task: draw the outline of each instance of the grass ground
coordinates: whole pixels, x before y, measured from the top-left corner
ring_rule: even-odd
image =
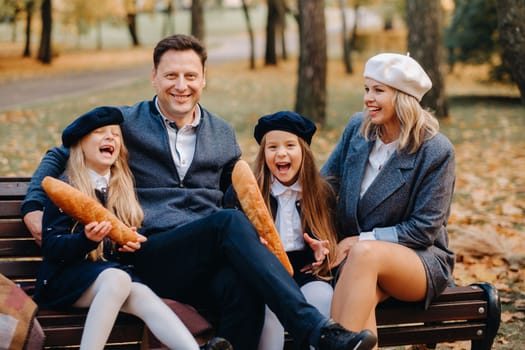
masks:
[[[442,131],[454,142],[457,159],[457,179],[450,224],[451,245],[458,254],[455,277],[460,285],[476,281],[487,281],[495,284],[501,293],[503,310],[502,321],[494,349],[507,350],[525,348],[525,199],[525,112],[525,108],[520,104],[516,87],[486,82],[486,67],[471,67],[465,66],[446,76],[446,85],[451,116],[441,121]],[[76,116],[98,105],[121,105],[152,97],[154,93],[147,76],[127,86],[93,93],[83,96],[68,97],[47,103],[0,112],[0,176],[31,175],[45,150],[59,143],[61,130]],[[264,67],[259,63],[255,71],[247,70],[247,62],[231,62],[209,66],[207,87],[202,100],[204,106],[233,123],[246,160],[252,161],[257,147],[251,136],[253,126],[259,115],[282,109],[293,109],[297,67],[294,59],[272,67]],[[62,52],[51,67],[40,65],[31,59],[10,58],[9,49],[0,43],[0,81],[16,79],[39,79],[65,70],[104,69],[118,62],[122,64],[132,64],[149,61],[151,48],[128,50],[121,48],[96,52],[88,50]],[[329,62],[327,124],[314,138],[313,148],[320,165],[327,158],[349,117],[362,108],[362,80],[359,73],[351,76],[344,74],[342,62],[333,59]],[[452,344],[439,344],[438,349],[468,349],[467,344],[459,342]],[[362,73],[363,59],[357,57],[354,69]]]

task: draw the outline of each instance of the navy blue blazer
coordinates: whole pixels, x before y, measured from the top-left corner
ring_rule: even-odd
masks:
[[[455,179],[455,160],[453,144],[441,133],[423,143],[416,153],[410,154],[406,152],[395,152],[360,199],[360,189],[369,156],[375,141],[368,141],[359,133],[363,118],[362,113],[358,113],[350,119],[341,138],[321,171],[323,176],[335,178],[338,196],[338,214],[343,236],[350,236],[374,230],[377,239],[398,243],[413,249],[421,258],[427,273],[427,289],[426,304],[442,292],[451,281],[455,258],[454,254],[448,247],[447,221],[449,216]]]

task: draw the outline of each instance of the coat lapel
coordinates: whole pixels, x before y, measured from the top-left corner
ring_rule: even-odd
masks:
[[[346,198],[345,202],[347,207],[345,212],[353,214],[351,215],[357,218],[357,212],[360,194],[361,184],[370,151],[373,146],[373,142],[367,142],[364,138],[360,138],[354,145],[345,161],[349,165],[344,168],[347,170],[342,179],[345,184],[348,184],[342,193],[346,193]]]
[[[365,193],[359,202],[359,217],[365,217],[371,212],[384,202],[396,191],[405,184],[406,180],[404,173],[406,171],[414,168],[415,154],[408,154],[404,152],[399,153],[395,152],[385,166],[377,176]],[[361,181],[358,182],[360,185]]]

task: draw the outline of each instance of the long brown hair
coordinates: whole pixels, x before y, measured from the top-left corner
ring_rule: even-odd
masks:
[[[317,278],[330,279],[330,265],[335,257],[335,250],[337,243],[337,234],[335,224],[335,218],[336,196],[334,191],[330,184],[320,175],[312,152],[309,146],[302,138],[298,137],[299,142],[303,155],[299,173],[298,181],[303,189],[301,203],[301,220],[303,232],[307,230],[316,238],[320,240],[327,240],[329,243],[329,253],[323,264],[313,271]],[[270,208],[270,198],[272,175],[265,161],[265,152],[266,136],[263,136],[256,158],[254,170],[255,176],[262,193],[267,208]]]
[[[114,214],[124,223],[129,226],[141,227],[144,216],[144,214],[136,196],[133,177],[127,162],[129,152],[122,141],[120,152],[115,162],[111,167],[111,175],[108,187],[107,201],[106,206],[108,210]],[[90,175],[88,173],[84,155],[79,141],[70,147],[70,156],[66,166],[65,174],[70,184],[85,194],[93,198],[97,199]],[[90,255],[93,260],[99,260],[102,256],[102,245],[101,243],[94,253]]]

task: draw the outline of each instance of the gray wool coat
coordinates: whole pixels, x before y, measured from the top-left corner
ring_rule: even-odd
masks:
[[[341,138],[321,171],[324,176],[334,178],[338,192],[338,214],[343,237],[357,235],[363,232],[374,230],[377,239],[401,244],[414,250],[422,259],[427,275],[427,295],[425,301],[426,307],[433,298],[440,294],[452,280],[452,274],[455,258],[454,254],[448,247],[448,235],[446,226],[449,217],[455,178],[454,148],[448,139],[440,133],[423,143],[416,153],[410,154],[403,151],[394,153],[365,193],[360,199],[360,188],[370,153],[375,141],[367,141],[359,132],[363,119],[362,113],[358,113],[350,119]]]

